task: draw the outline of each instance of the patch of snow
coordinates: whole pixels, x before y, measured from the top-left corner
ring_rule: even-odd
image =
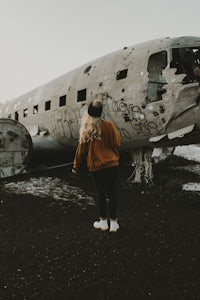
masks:
[[[195,162],[200,162],[200,147],[197,145],[189,145],[187,146],[178,146],[175,148],[174,155],[182,157],[188,160],[197,161]]]
[[[34,178],[34,177],[27,180],[18,182],[17,183],[13,182],[7,183],[4,184],[3,190],[9,193],[16,194],[30,194],[36,196],[42,197],[44,198],[49,196],[56,200],[60,200],[73,202],[78,204],[82,206],[89,205],[94,205],[94,199],[90,196],[85,193],[82,189],[74,186],[70,186],[67,182],[55,177],[44,177]]]
[[[200,147],[197,145],[190,145],[186,146],[180,146],[176,147],[175,152],[174,150],[174,155],[182,157],[188,160],[199,162],[200,162]],[[183,184],[182,190],[187,191],[200,191],[200,183],[196,182],[188,182],[190,183]],[[197,164],[195,165],[182,166],[178,167],[178,169],[182,169],[187,170],[196,174],[200,175],[200,164]]]
[[[200,191],[200,183],[194,183],[190,182],[192,183],[183,184],[182,190],[187,191]]]

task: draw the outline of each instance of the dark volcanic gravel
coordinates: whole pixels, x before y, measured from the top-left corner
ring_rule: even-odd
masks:
[[[155,185],[151,187],[137,186],[126,181],[130,174],[131,168],[125,165],[121,166],[119,190],[119,216],[120,230],[116,233],[103,232],[93,229],[92,224],[98,215],[95,206],[82,206],[69,202],[52,200],[51,195],[46,199],[29,195],[14,195],[3,192],[3,183],[0,194],[0,240],[1,244],[0,259],[0,280],[1,286],[0,299],[38,299],[71,299],[89,300],[102,299],[150,299],[183,300],[200,299],[200,197],[199,192],[186,192],[181,190],[181,183],[200,178],[184,171],[173,170],[169,168],[176,162],[168,161],[155,167]],[[71,175],[70,170],[61,169],[50,173],[66,179],[70,184],[80,186],[90,195],[95,195],[92,183],[89,175],[81,174],[76,178]]]

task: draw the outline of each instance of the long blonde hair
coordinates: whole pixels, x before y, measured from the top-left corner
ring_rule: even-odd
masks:
[[[102,120],[101,116],[99,117],[93,117],[88,114],[88,112],[86,112],[83,117],[79,133],[79,143],[86,143],[95,139],[97,139],[101,140],[101,128]],[[98,107],[102,106],[102,102],[96,99],[92,102],[94,107]]]

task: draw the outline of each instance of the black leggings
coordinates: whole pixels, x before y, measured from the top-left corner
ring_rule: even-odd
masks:
[[[98,196],[98,205],[100,213],[100,217],[103,218],[107,218],[108,216],[112,219],[116,219],[117,217],[117,192],[118,170],[118,166],[116,167],[106,168],[102,170],[93,172],[91,172],[93,180],[94,180]],[[108,198],[108,202],[107,201]],[[108,203],[108,207],[107,206]]]

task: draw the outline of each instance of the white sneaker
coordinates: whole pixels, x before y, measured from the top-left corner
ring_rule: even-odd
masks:
[[[107,219],[101,219],[100,217],[100,221],[96,221],[93,223],[93,227],[96,229],[99,229],[105,231],[109,229],[109,228],[108,224]]]
[[[118,220],[110,220],[110,228],[109,232],[117,232],[115,231],[119,230],[119,225],[117,221]]]

